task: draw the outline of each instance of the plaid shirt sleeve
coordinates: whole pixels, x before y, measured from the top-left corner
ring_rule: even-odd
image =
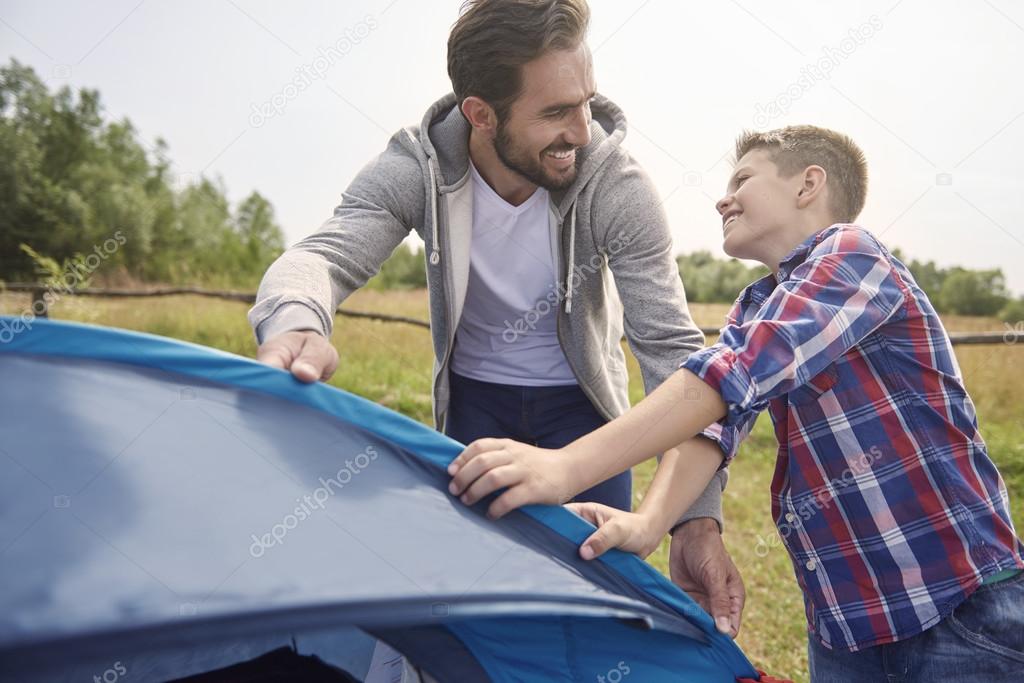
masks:
[[[737,452],[740,444],[749,434],[756,420],[757,412],[752,412],[733,424],[727,424],[724,419],[710,425],[702,431],[702,436],[712,440],[719,446],[725,456],[719,469],[725,468]]]
[[[693,372],[720,393],[729,410],[718,426],[711,426],[728,460],[734,455],[736,447],[770,399],[783,395],[807,383],[903,308],[907,289],[882,248],[871,236],[860,230],[839,230],[812,249],[806,260],[790,272],[752,316],[724,327],[717,344],[694,353],[680,366]]]
[[[741,442],[746,438],[756,421],[757,413],[751,413],[735,424],[726,425],[724,420],[712,424],[703,430],[702,436],[715,442],[720,448],[725,456],[721,467],[726,467],[728,462],[734,457]],[[743,315],[743,294],[742,292],[727,316],[727,326],[738,324]]]

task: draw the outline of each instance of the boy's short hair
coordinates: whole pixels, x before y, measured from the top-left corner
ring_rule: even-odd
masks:
[[[736,162],[753,149],[763,149],[777,166],[781,175],[788,177],[813,165],[821,166],[827,174],[831,209],[835,222],[852,223],[864,208],[868,181],[867,164],[863,152],[850,137],[832,130],[808,125],[786,127],[764,132],[745,131],[737,140],[735,146],[735,158]]]

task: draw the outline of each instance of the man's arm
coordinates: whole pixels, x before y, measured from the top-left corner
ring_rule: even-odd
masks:
[[[673,256],[671,233],[657,190],[639,165],[623,151],[620,166],[601,178],[609,184],[596,188],[596,196],[602,198],[599,217],[607,228],[603,239],[607,246],[608,262],[624,307],[624,326],[627,340],[639,364],[646,391],[650,392],[668,377],[689,354],[703,346],[705,338],[690,316],[678,265]],[[723,525],[722,497],[728,478],[728,468],[719,469],[693,504],[688,506],[676,521],[669,564],[671,578],[687,591],[720,621],[730,614],[730,604],[742,606],[742,580],[721,539]],[[699,439],[679,446],[683,452],[706,445]],[[729,452],[729,446],[721,441],[722,452]],[[738,630],[739,614],[731,620]]]
[[[365,166],[351,182],[333,216],[315,233],[292,246],[272,264],[262,279],[255,304],[249,312],[249,320],[260,345],[260,360],[282,367],[290,367],[300,358],[322,365],[330,360],[325,348],[332,329],[334,312],[343,300],[369,280],[398,245],[423,218],[425,195],[423,176],[417,160],[402,144],[403,132],[392,137],[385,151]],[[295,373],[302,379],[315,379],[329,367],[324,366]],[[306,344],[315,352],[303,357]],[[288,344],[283,336],[294,332]]]
[[[626,339],[639,364],[646,393],[650,393],[677,369],[680,363],[704,344],[704,337],[690,316],[677,263],[672,255],[672,240],[669,225],[656,189],[642,167],[623,151],[617,167],[608,171],[601,179],[602,185],[595,189],[595,196],[603,199],[594,206],[594,220],[605,226],[604,237],[609,263],[623,307]],[[684,510],[677,524],[698,518],[712,518],[722,527],[722,493],[728,478],[728,470],[721,470],[705,488],[693,505]]]

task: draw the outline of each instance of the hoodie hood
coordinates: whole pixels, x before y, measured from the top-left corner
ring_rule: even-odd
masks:
[[[438,191],[443,194],[460,186],[469,172],[469,138],[471,127],[457,107],[455,93],[449,93],[433,104],[426,112],[421,123],[419,141],[428,157],[436,162],[439,175],[436,179]],[[626,134],[626,119],[621,109],[599,93],[592,101],[591,142],[578,151],[580,159],[576,180],[567,190],[551,193],[552,200],[560,216],[563,220],[579,193],[598,173],[605,161],[621,143]]]

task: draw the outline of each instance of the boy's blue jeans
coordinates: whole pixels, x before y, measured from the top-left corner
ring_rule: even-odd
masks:
[[[543,448],[561,448],[582,436],[604,425],[606,421],[597,411],[578,385],[536,387],[499,384],[471,379],[452,372],[450,376],[450,402],[445,432],[449,436],[465,444],[484,437],[509,438]],[[575,501],[601,503],[627,511],[631,509],[632,473],[628,470],[576,496]]]
[[[883,683],[935,683],[939,682],[990,683],[1018,682],[1024,680],[1024,572],[1012,578],[980,587],[947,618],[926,631],[906,640],[864,649],[853,653],[826,649],[812,637],[809,646],[810,675],[812,683],[878,682]]]

